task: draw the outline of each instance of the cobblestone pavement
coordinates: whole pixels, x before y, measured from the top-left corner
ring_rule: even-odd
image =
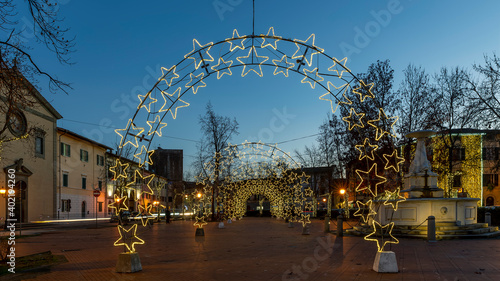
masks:
[[[401,239],[398,245],[390,244],[397,257],[400,273],[377,273],[371,269],[377,249],[374,242],[365,241],[359,237],[337,237],[333,234],[323,234],[323,221],[313,220],[309,235],[302,235],[302,226],[296,223],[294,228],[289,228],[285,221],[268,218],[245,218],[226,225],[226,229],[219,229],[215,223],[206,224],[204,237],[195,237],[195,229],[190,221],[175,221],[169,224],[158,223],[149,228],[139,227],[138,235],[147,242],[143,245],[135,245],[140,257],[143,270],[135,273],[115,273],[115,267],[118,256],[124,248],[112,246],[118,238],[117,228],[80,229],[46,232],[36,236],[19,239],[16,243],[16,253],[17,257],[50,250],[53,254],[65,256],[69,262],[53,266],[49,271],[20,275],[11,274],[2,276],[1,280],[205,280],[358,280],[366,281],[377,280],[438,280],[442,281],[485,280],[500,280],[500,239],[451,240],[429,243],[420,239]]]

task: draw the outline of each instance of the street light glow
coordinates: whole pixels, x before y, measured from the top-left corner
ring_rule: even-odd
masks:
[[[340,192],[341,195],[344,195],[346,191],[345,189],[341,189]]]

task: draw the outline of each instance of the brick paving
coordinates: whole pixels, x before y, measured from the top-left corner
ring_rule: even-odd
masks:
[[[447,240],[430,243],[420,239],[400,239],[400,245],[391,245],[398,261],[399,273],[378,273],[371,270],[376,252],[376,244],[357,237],[337,237],[333,234],[323,234],[323,221],[316,220],[311,224],[310,235],[302,235],[302,226],[296,223],[294,228],[288,228],[284,221],[270,218],[246,218],[226,225],[226,229],[218,229],[216,222],[205,225],[205,237],[194,237],[195,230],[191,222],[175,221],[168,225],[164,223],[155,224],[147,231],[138,235],[146,241],[146,245],[135,245],[141,260],[143,270],[135,273],[115,273],[115,267],[118,255],[123,249],[112,245],[118,238],[117,228],[80,229],[46,232],[38,236],[28,237],[16,241],[16,255],[22,256],[51,250],[53,254],[65,256],[69,262],[53,266],[50,271],[19,275],[3,275],[0,280],[189,280],[394,280],[438,280],[442,281],[487,280],[500,280],[500,239]],[[330,244],[330,253],[322,246]]]

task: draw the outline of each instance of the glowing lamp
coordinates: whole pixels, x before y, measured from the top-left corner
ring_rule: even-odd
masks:
[[[341,189],[340,192],[341,195],[344,195],[346,191],[345,189]]]
[[[201,198],[202,194],[201,193],[197,193],[197,197],[200,198]]]
[[[0,190],[0,194],[4,197],[6,196],[6,189],[2,187]]]
[[[326,202],[326,198],[322,198],[324,199],[321,201]]]

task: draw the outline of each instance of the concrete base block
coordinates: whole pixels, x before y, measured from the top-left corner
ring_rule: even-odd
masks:
[[[220,229],[226,228],[225,227],[224,222],[219,222],[218,227]]]
[[[374,262],[373,266],[373,270],[377,272],[388,273],[397,273],[398,269],[396,257],[395,253],[391,251],[385,251],[381,252],[377,252]]]
[[[304,226],[303,227],[302,235],[310,235],[310,229],[309,224],[307,224]]]
[[[138,253],[120,253],[119,256],[116,266],[116,272],[123,273],[130,273],[140,271],[142,270],[142,267]]]
[[[288,224],[288,228],[293,228],[294,227],[293,222],[289,222]]]
[[[202,228],[197,228],[196,231],[195,236],[204,236],[204,229]]]

